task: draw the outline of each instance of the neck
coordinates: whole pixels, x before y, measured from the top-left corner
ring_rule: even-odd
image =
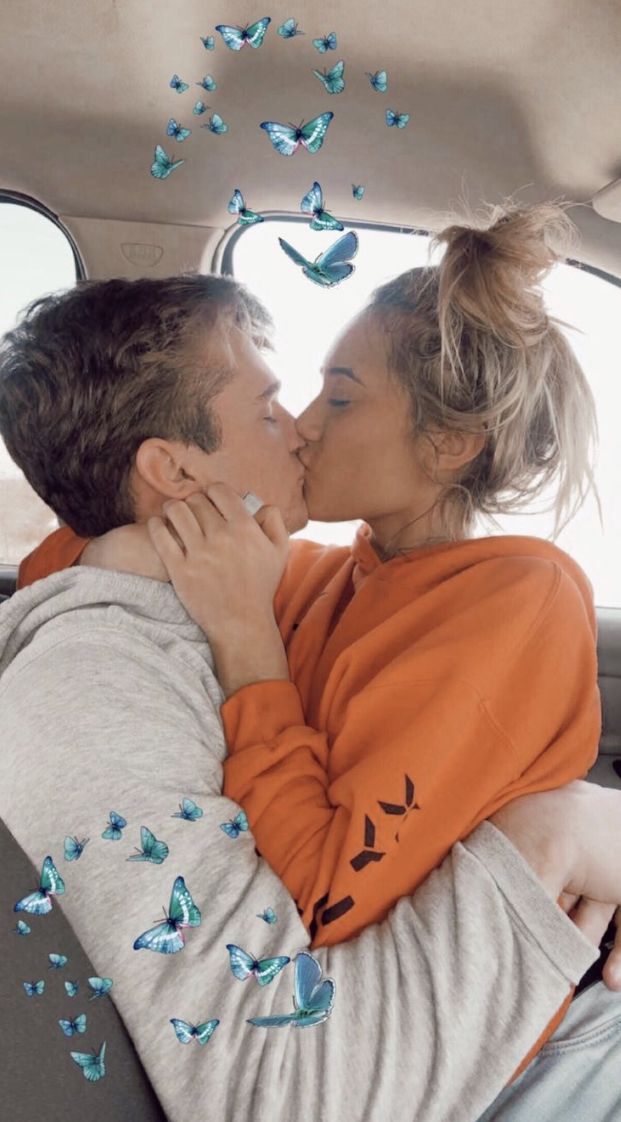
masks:
[[[371,544],[383,560],[388,560],[393,556],[420,548],[433,543],[453,540],[447,535],[441,533],[439,527],[434,535],[430,520],[417,525],[433,508],[433,503],[430,508],[404,523],[400,521],[394,530],[395,520],[378,520],[368,521],[372,531]]]

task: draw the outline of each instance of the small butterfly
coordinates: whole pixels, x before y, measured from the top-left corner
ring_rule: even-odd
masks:
[[[334,115],[333,112],[329,111],[318,116],[307,123],[296,127],[292,125],[285,125],[277,122],[267,121],[260,124],[260,128],[266,130],[273,147],[281,154],[289,156],[294,155],[301,143],[310,153],[315,153],[321,148],[328,126]]]
[[[48,914],[52,909],[52,904],[50,896],[57,894],[63,894],[65,890],[65,885],[54,864],[52,857],[48,855],[44,860],[41,873],[39,890],[24,897],[14,905],[13,911],[26,911],[32,914]]]
[[[179,93],[181,93],[189,89],[189,84],[183,82],[177,74],[174,74],[172,78],[169,83],[169,86],[174,89]]]
[[[207,75],[199,82],[195,83],[207,91],[212,91],[216,89],[217,85],[215,81],[211,75]]]
[[[292,18],[288,18],[277,30],[277,32],[282,38],[289,39],[296,36],[305,34],[304,32],[298,29],[298,25],[296,20]]]
[[[201,35],[201,40],[206,50],[215,50],[215,40],[213,36],[202,37]]]
[[[410,118],[410,114],[399,114],[390,109],[386,110],[386,124],[390,127],[395,126],[401,129],[406,126]]]
[[[325,53],[330,49],[335,50],[337,47],[337,38],[335,32],[330,32],[327,37],[313,39],[312,42],[316,49],[321,53]]]
[[[87,843],[89,842],[90,838],[83,838],[80,842],[77,837],[66,836],[64,840],[64,856],[67,861],[73,861],[79,859]]]
[[[300,204],[302,212],[312,214],[313,218],[310,224],[310,228],[314,230],[344,230],[343,224],[327,212],[323,206],[323,199],[322,190],[319,183],[315,181],[309,191],[302,199]]]
[[[202,1045],[208,1042],[219,1023],[219,1019],[213,1019],[201,1024],[194,1026],[184,1020],[177,1018],[171,1018],[170,1022],[173,1026],[178,1040],[183,1044],[188,1044],[194,1036],[198,1043]]]
[[[360,200],[363,196],[365,191],[364,185],[358,185],[352,184],[352,192],[353,196],[356,200]]]
[[[275,924],[277,921],[277,917],[275,912],[271,907],[267,907],[262,914],[256,914],[258,919],[260,918],[269,924]]]
[[[201,115],[210,107],[201,100],[198,100],[195,105],[193,109],[193,115]]]
[[[80,1014],[73,1020],[59,1019],[58,1023],[62,1029],[64,1034],[68,1036],[78,1033],[84,1033],[86,1030],[86,1014]]]
[[[242,831],[249,831],[249,826],[247,817],[244,811],[240,810],[234,819],[232,819],[225,823],[221,823],[220,828],[231,838],[236,839]]]
[[[208,120],[207,124],[201,125],[202,128],[207,128],[212,132],[218,135],[223,134],[229,131],[229,125],[225,123],[219,114],[215,113]]]
[[[67,964],[68,960],[67,956],[62,955],[53,953],[49,953],[48,956],[50,963],[49,969],[55,969],[57,970],[63,968]]]
[[[65,989],[69,997],[74,997],[77,993],[79,988],[79,984],[77,980],[75,981],[65,981],[64,984]]]
[[[313,70],[313,74],[322,82],[326,89],[331,94],[337,94],[343,91],[345,87],[345,82],[343,76],[345,62],[341,60],[329,71],[325,71]]]
[[[164,179],[168,177],[170,173],[183,164],[184,160],[173,161],[166,153],[162,147],[158,144],[155,149],[154,162],[151,167],[151,174],[157,179]]]
[[[22,983],[28,996],[35,996],[40,995],[44,992],[45,986],[45,980],[40,980],[35,982],[31,982],[25,981]]]
[[[167,127],[167,135],[173,137],[178,141],[183,141],[191,134],[191,130],[183,127],[178,124],[175,119],[170,118],[168,122]]]
[[[258,960],[241,948],[233,944],[227,944],[230,958],[230,966],[234,976],[240,980],[244,981],[253,973],[259,985],[264,986],[270,983],[291,960],[288,956],[279,956]]]
[[[31,933],[31,929],[29,925],[20,919],[17,924],[13,931],[19,935],[23,936],[27,935]]]
[[[118,840],[122,837],[122,829],[127,826],[127,822],[123,817],[113,810],[109,811],[109,824],[106,829],[102,832],[101,837],[105,839]]]
[[[236,188],[228,204],[228,209],[229,213],[238,214],[238,221],[240,225],[248,225],[265,221],[261,215],[246,208],[243,196],[238,188]]]
[[[182,928],[190,926],[195,927],[201,924],[201,912],[195,904],[182,876],[178,876],[175,880],[170,898],[169,911],[164,922],[144,932],[135,940],[133,947],[137,950],[142,948],[165,954],[176,953],[184,948],[185,942]]]
[[[141,837],[142,851],[137,848],[137,853],[128,857],[126,861],[149,861],[160,866],[169,854],[169,849],[165,842],[157,840],[152,832],[145,826],[141,826]]]
[[[293,1013],[273,1016],[249,1018],[248,1023],[261,1027],[292,1025],[296,1027],[306,1027],[324,1022],[330,1016],[334,1004],[335,986],[333,979],[327,978],[321,981],[322,970],[318,962],[308,952],[299,952],[295,959],[294,1004],[295,1009]]]
[[[175,812],[170,816],[190,821],[194,821],[203,816],[203,810],[190,798],[184,797],[181,805],[179,803],[180,812]]]
[[[383,70],[374,73],[366,72],[366,76],[367,76],[373,89],[379,92],[386,92],[387,88],[387,72]]]
[[[226,45],[232,50],[240,51],[246,42],[253,48],[261,47],[268,25],[271,21],[271,17],[265,17],[252,24],[244,27],[225,25],[217,25],[214,29],[221,34]]]
[[[324,251],[312,262],[307,259],[298,251],[282,238],[278,239],[282,249],[296,264],[302,267],[302,273],[315,283],[323,287],[331,287],[341,282],[354,272],[354,267],[348,260],[358,252],[358,239],[355,231],[349,231]]]
[[[108,978],[100,978],[96,976],[88,979],[88,985],[93,990],[93,994],[90,1000],[101,998],[107,995],[112,987],[113,983],[112,979]]]
[[[82,1068],[85,1078],[90,1081],[96,1081],[105,1075],[105,1070],[104,1057],[106,1046],[106,1042],[104,1041],[98,1054],[93,1050],[93,1053],[85,1053],[71,1052],[70,1054],[75,1063]]]

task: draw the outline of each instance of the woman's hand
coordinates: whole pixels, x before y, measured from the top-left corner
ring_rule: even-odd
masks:
[[[168,573],[153,545],[146,524],[129,524],[114,529],[89,541],[79,559],[77,564],[132,573],[165,582],[169,581]]]

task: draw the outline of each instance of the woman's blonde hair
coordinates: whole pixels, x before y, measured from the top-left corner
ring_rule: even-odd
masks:
[[[447,248],[439,265],[411,269],[373,291],[368,308],[387,333],[390,369],[410,394],[413,437],[431,441],[433,431],[486,432],[485,444],[477,456],[464,466],[438,495],[438,523],[448,538],[458,540],[469,537],[476,517],[485,516],[500,530],[493,513],[511,513],[534,500],[557,474],[561,480],[554,504],[555,520],[552,541],[577,512],[592,487],[602,523],[601,505],[594,479],[591,451],[599,443],[595,401],[586,376],[559,326],[570,326],[547,314],[539,284],[555,262],[570,254],[576,228],[564,212],[571,202],[519,205],[510,201],[491,208],[486,228],[453,223],[431,239],[430,251],[445,243]]]

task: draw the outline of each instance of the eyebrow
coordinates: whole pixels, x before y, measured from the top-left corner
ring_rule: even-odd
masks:
[[[341,374],[364,386],[364,382],[357,376],[351,368],[338,366],[339,367],[332,367],[327,370],[327,374],[337,375]]]
[[[281,381],[277,380],[268,385],[257,397],[256,401],[259,401],[267,399],[278,394],[282,387]]]

